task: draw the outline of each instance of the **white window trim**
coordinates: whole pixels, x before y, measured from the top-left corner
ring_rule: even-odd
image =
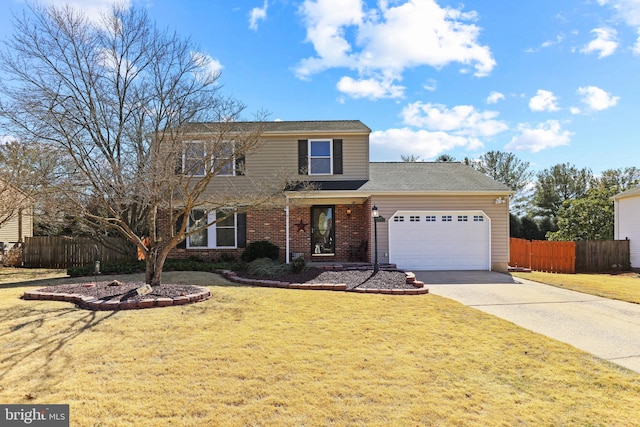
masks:
[[[308,139],[308,157],[307,161],[309,173],[309,175],[333,175],[333,155],[334,157],[333,148],[333,139],[327,138],[321,139]],[[329,160],[330,172],[326,173],[313,173],[312,168],[312,158],[319,159],[324,159],[328,157],[324,156],[318,156],[312,157],[312,142],[328,142],[330,151]]]
[[[235,244],[232,246],[216,246],[217,236],[217,224],[213,223],[216,219],[216,210],[212,210],[207,213],[207,220],[211,225],[205,229],[207,233],[208,246],[192,246],[190,236],[187,237],[186,242],[186,249],[238,249],[238,222],[237,213],[233,214],[234,222],[234,240]],[[188,228],[189,224],[187,224],[187,232]],[[228,229],[232,227],[224,227]]]

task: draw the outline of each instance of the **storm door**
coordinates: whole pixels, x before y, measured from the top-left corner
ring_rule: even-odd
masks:
[[[335,206],[311,206],[311,251],[313,255],[335,255],[335,231],[334,222]]]

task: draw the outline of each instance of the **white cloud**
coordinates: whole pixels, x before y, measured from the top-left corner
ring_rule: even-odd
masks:
[[[410,153],[425,159],[432,159],[444,152],[450,151],[456,148],[460,148],[465,147],[469,150],[474,150],[482,148],[483,144],[478,139],[461,136],[452,135],[446,132],[432,132],[425,130],[414,130],[407,128],[402,128],[398,129],[391,129],[384,131],[375,131],[371,133],[370,138],[371,143],[401,153]]]
[[[557,97],[550,91],[540,89],[537,91],[535,96],[530,99],[529,104],[529,108],[533,111],[547,111],[551,112],[560,110],[557,104]]]
[[[637,0],[598,0],[599,5],[609,5],[616,11],[617,17],[631,27],[640,27],[640,2]]]
[[[108,11],[113,6],[114,2],[113,0],[42,0],[41,3],[45,5],[60,7],[66,7],[67,5],[76,10],[81,11],[91,20],[97,22],[101,20],[104,13]],[[122,5],[126,8],[131,7],[131,0],[118,0],[117,4]]]
[[[492,91],[487,98],[486,101],[487,104],[495,104],[499,102],[501,100],[505,100],[505,95],[501,93],[496,91]]]
[[[262,7],[255,7],[250,11],[249,16],[249,28],[257,32],[258,26],[258,22],[267,19],[267,14],[268,2],[269,1],[265,0]]]
[[[474,23],[477,15],[473,12],[465,13],[458,9],[442,8],[433,0],[408,0],[401,2],[380,1],[377,8],[365,11],[363,0],[305,0],[300,9],[307,29],[307,40],[313,44],[317,56],[302,59],[295,70],[297,77],[304,79],[329,68],[342,67],[358,71],[358,80],[364,81],[370,79],[400,80],[403,72],[408,68],[423,66],[441,68],[452,63],[458,63],[466,69],[472,66],[476,76],[487,76],[496,64],[488,47],[481,45],[478,41],[480,30]]]
[[[196,78],[203,81],[214,76],[218,76],[223,68],[222,64],[217,60],[213,58],[208,54],[201,52],[192,51],[191,56],[193,60],[198,67],[201,67],[200,74],[196,74]]]
[[[428,91],[435,91],[437,88],[437,84],[436,80],[432,79],[429,79],[428,82],[423,85],[423,88]]]
[[[602,89],[594,86],[589,86],[587,87],[580,87],[577,92],[582,96],[581,100],[590,110],[597,111],[601,111],[612,107],[616,105],[620,98],[619,96],[613,96]]]
[[[446,131],[458,136],[479,137],[491,137],[507,129],[507,125],[503,122],[495,119],[499,114],[494,111],[487,111],[481,112],[476,110],[473,106],[467,105],[462,105],[447,109],[444,105],[427,103],[416,102],[408,105],[402,110],[403,122],[408,125],[438,131]]]
[[[573,133],[567,130],[563,130],[561,124],[556,120],[549,120],[534,127],[527,124],[520,124],[518,127],[519,134],[513,137],[509,143],[505,147],[506,150],[524,150],[533,152],[537,152],[554,147],[568,145],[571,137]]]
[[[350,96],[353,98],[368,98],[372,99],[387,98],[395,98],[403,96],[405,87],[396,85],[393,84],[391,80],[384,81],[373,79],[375,78],[355,80],[350,77],[346,76],[341,78],[337,84],[337,89],[341,92]]]
[[[612,55],[616,50],[619,44],[617,40],[617,31],[611,28],[605,27],[592,29],[591,33],[595,34],[597,37],[580,50],[583,53],[598,53],[598,57],[601,58]]]

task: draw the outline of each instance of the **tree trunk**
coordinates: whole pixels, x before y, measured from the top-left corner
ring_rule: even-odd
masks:
[[[161,277],[163,269],[168,253],[167,249],[160,250],[159,248],[155,247],[149,249],[146,260],[145,283],[153,286],[157,286],[161,285]]]

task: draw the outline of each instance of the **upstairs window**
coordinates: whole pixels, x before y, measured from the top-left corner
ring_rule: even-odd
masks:
[[[343,143],[342,139],[302,139],[298,141],[298,173],[302,175],[343,175],[343,156],[342,149]]]
[[[328,175],[332,174],[332,140],[309,140],[309,175]]]
[[[190,141],[186,143],[183,155],[183,166],[182,170],[185,175],[198,176],[205,176],[206,165],[205,146],[204,141]]]
[[[236,163],[233,157],[234,151],[234,143],[226,140],[225,142],[218,144],[212,155],[212,170],[216,171],[216,175],[221,176],[233,176],[235,171],[235,165]]]
[[[226,176],[243,175],[245,157],[236,156],[234,141],[226,141],[215,143],[213,149],[207,147],[206,141],[187,141],[185,144],[182,160],[182,173],[186,175],[195,176],[204,176],[208,173],[213,172],[218,176]]]

